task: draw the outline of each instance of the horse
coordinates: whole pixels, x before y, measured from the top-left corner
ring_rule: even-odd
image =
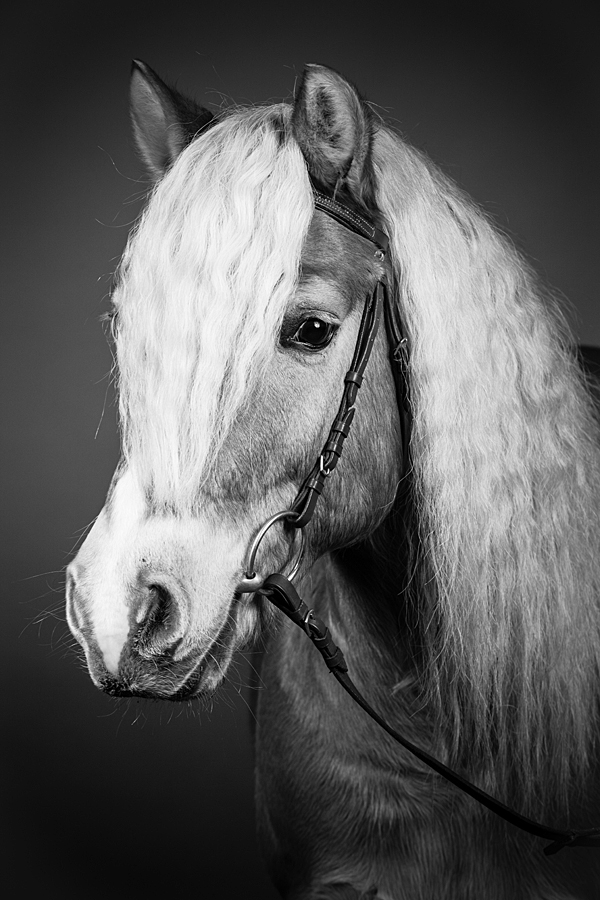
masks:
[[[110,695],[186,700],[210,697],[225,677],[235,651],[266,638],[256,724],[256,804],[259,841],[274,884],[284,898],[425,898],[566,900],[576,896],[532,836],[519,832],[449,784],[396,742],[343,692],[306,636],[271,603],[268,573],[279,573],[327,627],[361,693],[391,727],[512,809],[565,828],[578,820],[594,770],[600,678],[600,432],[592,387],[558,303],[509,241],[447,176],[380,118],[347,79],[324,65],[307,65],[293,102],[233,108],[214,114],[167,85],[148,65],[135,61],[129,89],[134,138],[153,182],[149,201],[129,240],[114,283],[112,316],[123,452],[101,512],[67,571],[67,618],[96,686]],[[379,294],[402,333],[392,349],[389,328],[370,326],[364,373],[345,376]],[[330,425],[344,397],[353,428],[339,426],[332,455]],[[298,527],[309,487],[312,506],[307,527]]]

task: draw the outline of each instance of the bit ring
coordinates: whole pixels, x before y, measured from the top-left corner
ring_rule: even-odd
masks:
[[[250,545],[244,567],[244,575],[235,588],[235,593],[239,594],[256,592],[261,586],[265,579],[255,573],[255,562],[258,549],[267,531],[277,522],[285,519],[298,518],[298,513],[289,509],[278,512],[272,516],[261,526]],[[292,582],[298,573],[304,554],[304,532],[300,528],[301,540],[300,549],[289,573],[282,572]]]

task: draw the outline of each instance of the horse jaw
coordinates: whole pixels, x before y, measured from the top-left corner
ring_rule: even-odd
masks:
[[[72,633],[84,649],[93,683],[111,693],[169,697],[213,690],[222,678],[234,650],[253,629],[257,616],[256,604],[233,597],[240,576],[245,544],[238,533],[209,511],[196,517],[180,515],[149,516],[143,492],[130,472],[126,471],[117,481],[112,494],[67,572],[67,616]]]

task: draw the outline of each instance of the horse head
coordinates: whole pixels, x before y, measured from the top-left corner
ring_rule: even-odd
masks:
[[[85,651],[92,680],[107,693],[180,699],[212,692],[224,676],[232,656],[272,615],[259,595],[237,593],[248,548],[263,521],[291,505],[324,442],[340,399],[367,297],[382,277],[396,293],[396,273],[371,242],[314,208],[314,188],[358,214],[381,224],[373,150],[375,125],[371,111],[348,82],[326,67],[308,66],[294,104],[234,110],[216,118],[166,86],[147,66],[136,62],[131,78],[131,105],[135,139],[155,184],[147,209],[130,240],[114,292],[114,327],[124,451],[105,505],[68,571],[68,617],[71,630]],[[380,328],[356,406],[355,423],[340,466],[328,485],[306,535],[300,576],[327,550],[372,536],[393,508],[402,474],[401,432],[385,333]],[[297,552],[296,531],[284,522],[270,529],[261,544],[257,564],[262,575],[281,570]]]

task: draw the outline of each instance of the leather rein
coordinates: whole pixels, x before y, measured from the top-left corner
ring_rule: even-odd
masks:
[[[395,385],[403,448],[402,478],[408,474],[411,414],[408,384],[408,346],[397,307],[390,295],[386,279],[383,275],[377,282],[371,295],[366,299],[351,365],[345,376],[342,400],[323,449],[300,488],[290,508],[274,515],[264,523],[251,544],[247,558],[244,576],[236,587],[236,596],[246,593],[257,593],[265,597],[306,633],[339,683],[358,705],[394,739],[423,763],[504,820],[530,834],[551,841],[544,849],[545,855],[551,855],[568,846],[600,847],[600,828],[566,832],[550,828],[516,812],[467,780],[396,731],[369,705],[348,674],[348,667],[341,649],[336,645],[327,626],[301,598],[292,583],[300,567],[303,548],[303,530],[312,517],[319,497],[338,463],[355,414],[355,402],[382,318],[385,322],[391,367]],[[288,574],[274,573],[263,579],[255,571],[254,563],[259,545],[272,524],[283,519],[301,532],[302,544],[297,560]],[[351,231],[371,241],[375,246],[375,259],[384,261],[389,244],[388,236],[371,221],[330,197],[313,189],[315,209],[320,210]]]

